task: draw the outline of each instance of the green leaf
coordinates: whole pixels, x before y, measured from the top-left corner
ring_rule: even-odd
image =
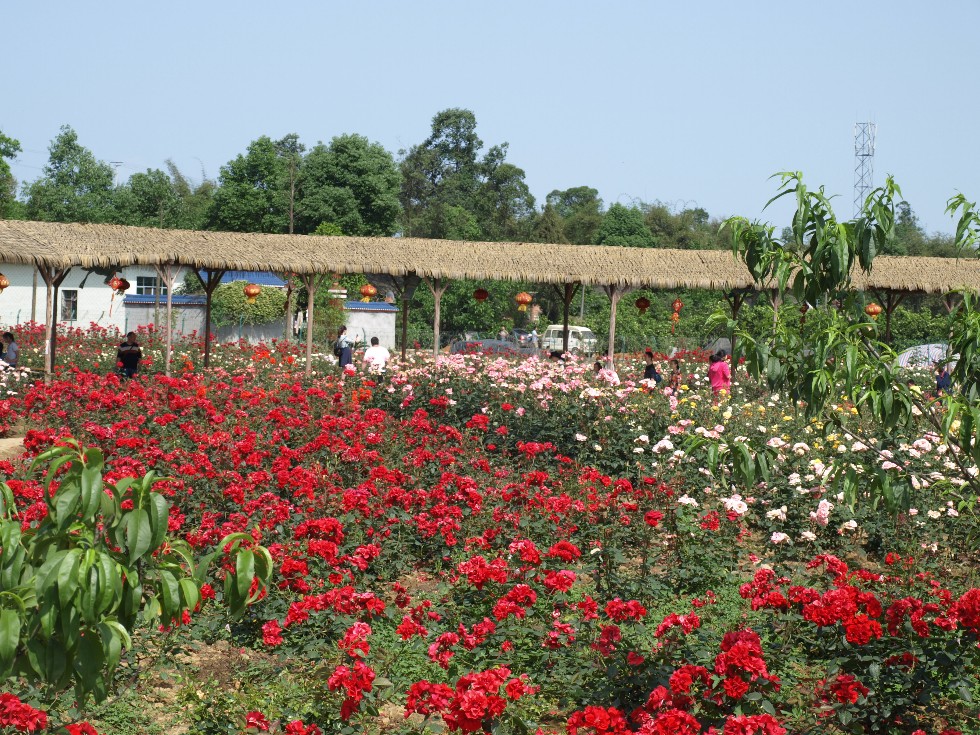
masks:
[[[0,611],[0,677],[5,678],[9,675],[16,651],[19,645],[22,624],[20,615],[15,610],[3,607]]]
[[[255,559],[252,550],[245,550],[239,551],[236,560],[236,583],[238,595],[243,599],[247,599],[248,594],[255,574]]]
[[[93,520],[100,507],[103,491],[101,453],[97,450],[89,450],[89,453],[97,453],[100,459],[97,465],[93,463],[87,464],[80,474],[80,485],[81,515],[86,521]]]
[[[82,559],[83,551],[77,548],[69,551],[59,565],[57,578],[58,594],[60,603],[63,607],[67,606],[78,588],[78,570]]]
[[[135,509],[128,514],[126,521],[126,543],[129,554],[129,563],[132,564],[150,549],[152,541],[149,516],[145,509]]]

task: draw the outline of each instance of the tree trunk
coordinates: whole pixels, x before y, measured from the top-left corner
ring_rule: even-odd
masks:
[[[440,334],[441,312],[441,299],[445,291],[449,284],[440,278],[426,279],[426,280],[434,299],[434,321],[433,325],[434,341],[433,353],[435,358],[438,358],[440,351]]]

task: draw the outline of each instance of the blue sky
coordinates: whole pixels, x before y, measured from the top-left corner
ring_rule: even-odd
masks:
[[[957,190],[980,200],[980,169],[975,143],[980,100],[976,87],[980,56],[974,33],[980,25],[980,2],[689,2],[425,2],[202,2],[137,3],[19,2],[3,8],[4,85],[0,97],[0,131],[20,140],[25,150],[12,167],[21,182],[40,176],[50,140],[68,123],[99,159],[118,161],[121,178],[172,159],[191,177],[211,176],[259,135],[298,133],[307,145],[347,132],[360,133],[396,152],[426,138],[433,114],[449,106],[473,109],[485,145],[510,142],[509,160],[525,169],[528,183],[540,204],[550,190],[585,185],[596,187],[606,203],[660,200],[678,208],[697,204],[715,215],[757,216],[776,187],[768,175],[783,169],[802,170],[811,185],[824,184],[850,216],[854,175],[853,125],[869,119],[878,123],[875,182],[892,173],[928,231],[953,229],[943,211],[946,199]],[[787,209],[770,210],[766,217],[782,226]]]

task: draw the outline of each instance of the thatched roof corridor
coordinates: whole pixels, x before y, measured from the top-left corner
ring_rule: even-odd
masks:
[[[0,262],[58,267],[101,267],[176,264],[208,269],[309,273],[358,273],[402,276],[412,273],[429,278],[518,281],[560,284],[574,281],[593,286],[611,285],[634,288],[731,290],[756,287],[745,266],[728,251],[709,251],[520,243],[443,241],[408,238],[335,237],[173,230],[107,225],[72,224],[0,220]],[[855,273],[855,288],[933,293],[945,293],[958,288],[980,288],[980,260],[880,256],[870,275]]]

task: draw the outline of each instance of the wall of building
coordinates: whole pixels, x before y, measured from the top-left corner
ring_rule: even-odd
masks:
[[[113,296],[113,291],[103,282],[105,277],[74,267],[65,278],[60,288],[58,317],[60,326],[86,328],[93,323],[106,328],[115,328],[122,332],[127,329],[126,309],[122,305],[122,297]],[[33,267],[24,265],[0,264],[0,270],[12,284],[0,296],[0,326],[7,328],[30,322],[33,314],[34,321],[41,323],[45,321],[46,297],[46,287],[43,280],[38,276],[35,291]],[[135,293],[138,276],[156,276],[154,268],[133,267],[122,269],[121,273],[131,284],[130,293]],[[65,302],[70,301],[74,297],[76,306],[70,315],[66,310]],[[133,329],[138,324],[130,323],[128,328]]]
[[[362,344],[369,344],[372,337],[378,337],[380,344],[392,351],[395,347],[396,325],[397,311],[364,311],[347,307],[344,312],[349,335],[357,335]]]

